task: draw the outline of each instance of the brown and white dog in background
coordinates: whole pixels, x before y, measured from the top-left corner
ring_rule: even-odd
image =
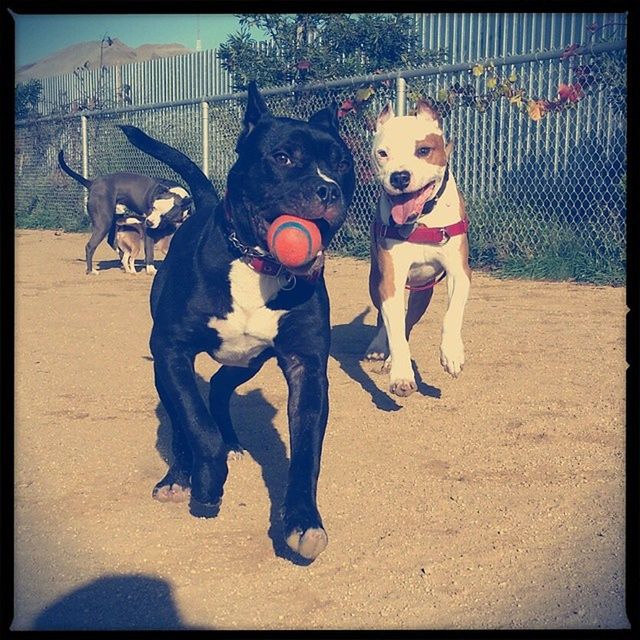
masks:
[[[183,218],[161,227],[152,227],[148,224],[149,218],[133,215],[124,211],[121,205],[117,205],[114,224],[109,234],[108,241],[119,253],[122,266],[127,273],[136,274],[135,261],[141,253],[145,244],[145,236],[150,237],[156,249],[166,256],[173,236],[182,223],[188,216],[188,212],[183,212]]]
[[[384,360],[383,369],[390,374],[390,391],[399,396],[408,396],[417,389],[408,342],[410,332],[426,311],[432,296],[434,284],[446,275],[448,306],[443,320],[440,349],[441,364],[448,373],[457,378],[463,368],[464,352],[461,331],[464,310],[470,286],[471,272],[468,263],[467,219],[463,200],[457,188],[449,163],[452,145],[445,143],[441,121],[436,111],[427,102],[419,101],[414,115],[395,117],[390,104],[378,116],[372,151],[372,163],[375,174],[383,189],[379,200],[376,218],[372,226],[370,279],[369,284],[371,298],[378,311],[378,332],[368,347],[365,356],[368,360]],[[409,291],[408,300],[405,304],[405,288]]]

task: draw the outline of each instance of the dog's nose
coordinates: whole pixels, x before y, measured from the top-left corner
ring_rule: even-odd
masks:
[[[340,192],[338,186],[333,184],[323,184],[318,186],[316,190],[316,194],[324,206],[328,206],[332,205],[340,197]]]
[[[390,183],[393,187],[397,189],[402,190],[406,189],[409,184],[411,179],[411,175],[409,171],[404,170],[391,173],[390,178]]]

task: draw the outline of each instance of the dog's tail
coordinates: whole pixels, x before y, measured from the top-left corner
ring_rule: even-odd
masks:
[[[71,177],[78,182],[83,186],[88,189],[91,187],[92,182],[81,175],[72,170],[65,162],[64,157],[63,150],[60,150],[58,157],[58,162],[61,169]]]
[[[180,175],[187,182],[195,204],[196,216],[198,211],[212,211],[219,204],[219,198],[213,185],[196,164],[180,151],[164,143],[152,138],[136,127],[128,125],[118,125],[130,142],[139,149],[166,164]]]

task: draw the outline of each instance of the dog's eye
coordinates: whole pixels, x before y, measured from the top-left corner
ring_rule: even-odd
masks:
[[[423,147],[419,147],[416,151],[416,155],[419,157],[425,157],[429,155],[432,149],[430,147],[422,146]]]
[[[387,158],[388,156],[387,152],[383,149],[378,149],[377,152],[378,157],[383,158]]]
[[[338,163],[337,167],[338,171],[342,173],[346,173],[351,167],[351,162],[347,160],[342,160]]]
[[[281,166],[291,166],[292,162],[291,158],[285,153],[279,152],[272,155],[276,163]]]

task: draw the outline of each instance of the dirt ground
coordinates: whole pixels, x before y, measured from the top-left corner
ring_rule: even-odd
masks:
[[[248,454],[231,464],[220,516],[215,519],[194,519],[184,504],[162,504],[151,499],[152,486],[164,475],[168,426],[153,385],[148,340],[151,325],[148,307],[149,275],[125,275],[106,243],[95,254],[102,273],[93,277],[84,275],[84,235],[19,230],[16,234],[15,571],[15,629],[89,628],[274,629],[505,629],[626,628],[624,551],[625,389],[625,289],[498,279],[475,273],[463,329],[467,362],[461,379],[450,379],[439,366],[438,344],[445,299],[445,285],[439,286],[428,314],[411,337],[412,352],[421,380],[419,392],[404,400],[386,394],[387,378],[359,359],[371,337],[376,316],[368,309],[367,262],[331,256],[325,273],[332,302],[333,347],[329,367],[331,405],[319,486],[319,505],[329,537],[329,548],[311,565],[293,561],[285,551],[278,515],[285,488],[288,448],[285,383],[274,361],[242,388],[232,405],[238,432]],[[196,362],[204,383],[218,366],[203,355]]]

